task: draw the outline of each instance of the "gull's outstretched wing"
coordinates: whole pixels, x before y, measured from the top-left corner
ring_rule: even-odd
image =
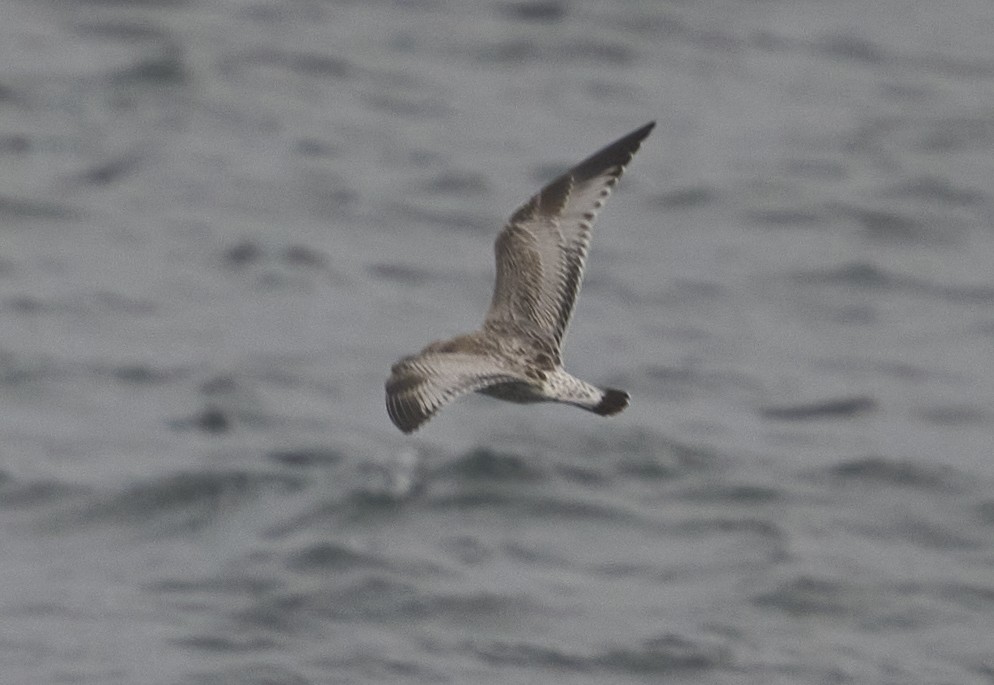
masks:
[[[571,317],[580,288],[593,224],[599,211],[617,183],[625,168],[655,125],[651,122],[602,149],[551,182],[517,210],[496,240],[496,284],[486,322],[514,321],[531,323],[551,335],[560,347]]]
[[[426,352],[402,359],[393,366],[385,387],[387,411],[394,424],[403,432],[411,433],[427,421],[442,407],[465,394],[498,384],[519,381],[529,381],[526,377],[504,368],[488,357],[460,352]]]

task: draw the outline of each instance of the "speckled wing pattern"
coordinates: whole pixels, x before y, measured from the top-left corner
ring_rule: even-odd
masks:
[[[424,352],[401,360],[391,368],[391,375],[386,384],[386,401],[388,413],[393,423],[405,433],[410,433],[427,421],[442,407],[462,395],[498,384],[519,381],[527,381],[526,377],[517,374],[501,366],[497,361],[483,355],[459,352]]]
[[[433,342],[419,353],[394,363],[386,385],[386,406],[392,422],[408,434],[430,419],[440,408],[467,393],[479,391],[513,402],[553,401],[574,404],[602,416],[614,415],[629,405],[629,395],[622,390],[598,388],[565,373],[557,355],[572,314],[581,283],[594,220],[631,159],[655,124],[651,122],[599,151],[550,183],[516,211],[495,242],[497,274],[492,303],[481,330],[445,341]]]
[[[491,306],[486,318],[486,322],[507,321],[532,323],[552,336],[557,345],[561,344],[573,312],[583,276],[592,227],[597,215],[641,144],[655,126],[653,122],[608,145],[551,182],[516,211],[495,242],[496,280]]]

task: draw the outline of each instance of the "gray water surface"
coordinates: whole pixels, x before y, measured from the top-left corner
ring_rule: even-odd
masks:
[[[0,681],[13,683],[160,684],[268,683],[994,683],[994,79],[994,9],[988,1],[538,2],[254,2],[2,0],[0,13]],[[493,240],[506,216],[544,182],[608,142],[653,119],[659,123],[600,218],[565,358],[577,376],[630,391],[634,406],[609,421],[565,406],[514,406],[475,396],[448,408],[412,438],[388,423],[382,388],[391,362],[433,340],[476,327],[491,297]]]

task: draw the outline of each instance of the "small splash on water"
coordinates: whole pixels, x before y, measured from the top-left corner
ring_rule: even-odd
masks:
[[[419,491],[423,483],[423,466],[420,453],[415,448],[408,448],[395,453],[385,460],[372,462],[364,467],[368,477],[368,483],[357,494],[366,502],[384,500],[388,502],[396,502],[406,499]]]

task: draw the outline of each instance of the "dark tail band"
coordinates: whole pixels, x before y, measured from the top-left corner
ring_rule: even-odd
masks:
[[[601,416],[610,416],[619,413],[629,405],[630,397],[628,393],[624,391],[615,389],[604,389],[602,398],[599,403],[590,410]]]

